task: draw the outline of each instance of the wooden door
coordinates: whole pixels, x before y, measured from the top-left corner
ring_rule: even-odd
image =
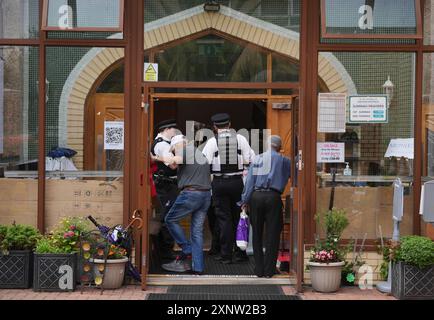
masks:
[[[269,99],[267,105],[267,128],[271,130],[271,135],[279,135],[282,140],[282,148],[281,153],[288,158],[292,159],[293,155],[292,122],[292,106],[294,98],[293,96],[288,96],[288,98],[282,99]],[[291,187],[291,183],[288,184],[283,194],[282,195],[284,201],[290,193]]]
[[[94,100],[95,112],[95,130],[94,137],[95,141],[94,160],[94,169],[100,171],[106,171],[111,168],[107,168],[107,154],[104,149],[104,123],[107,121],[124,121],[124,94],[107,94],[95,94]]]

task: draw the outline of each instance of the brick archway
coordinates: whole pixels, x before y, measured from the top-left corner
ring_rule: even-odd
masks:
[[[227,7],[223,6],[218,13],[209,13],[204,11],[202,6],[198,6],[144,25],[145,29],[144,49],[147,50],[207,30],[214,30],[251,43],[288,57],[294,60],[299,60],[300,49],[299,34],[295,32],[247,15]],[[108,67],[124,57],[124,49],[114,48],[91,49],[82,59],[71,73],[65,84],[62,94],[59,109],[59,145],[67,145],[78,152],[75,161],[77,168],[82,169],[84,149],[83,143],[84,131],[84,119],[86,100],[95,83]],[[343,66],[332,54],[322,53],[319,58],[319,77],[330,91],[351,94],[356,94],[356,88],[351,78]]]

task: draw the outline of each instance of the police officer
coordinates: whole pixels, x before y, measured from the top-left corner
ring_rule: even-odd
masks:
[[[202,152],[205,156],[211,165],[211,171],[213,175],[212,189],[212,193],[216,216],[220,231],[220,255],[215,258],[224,264],[229,264],[233,262],[233,254],[235,249],[235,253],[234,262],[248,261],[248,258],[245,252],[240,250],[236,245],[235,238],[236,230],[238,223],[240,210],[236,203],[240,200],[244,185],[242,180],[244,167],[249,165],[254,155],[247,140],[244,136],[238,134],[230,128],[231,123],[229,114],[224,113],[214,115],[211,119],[216,133],[216,135],[208,140]]]
[[[163,223],[158,236],[159,245],[161,258],[171,260],[174,256],[173,251],[174,241],[167,228],[164,224],[164,219],[175,201],[178,195],[177,179],[176,176],[177,172],[176,168],[172,168],[169,164],[162,162],[157,162],[157,170],[153,175],[155,185],[158,198],[161,204],[162,208],[161,222]],[[171,148],[171,139],[177,134],[176,129],[177,125],[176,120],[171,119],[160,122],[157,126],[158,134],[151,147],[151,153],[155,156],[162,157],[173,156],[170,150]]]

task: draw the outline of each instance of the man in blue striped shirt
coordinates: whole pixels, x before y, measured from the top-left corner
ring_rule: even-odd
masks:
[[[282,145],[280,136],[271,136],[269,141],[270,149],[264,153],[257,156],[250,167],[241,200],[238,204],[244,209],[250,208],[250,220],[252,225],[253,235],[252,235],[255,264],[255,274],[259,277],[266,277],[271,278],[276,272],[276,266],[280,237],[283,225],[282,207],[283,207],[281,196],[288,182],[291,172],[291,164],[290,160],[279,153]],[[263,251],[263,236],[264,224],[266,228],[265,250],[266,248],[265,257]]]

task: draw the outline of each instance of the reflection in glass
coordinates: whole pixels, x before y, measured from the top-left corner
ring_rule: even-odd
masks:
[[[161,81],[184,81],[231,82],[266,82],[266,55],[250,47],[244,47],[214,35],[210,35],[205,37],[181,44],[175,47],[160,52],[157,56],[157,63],[159,63],[159,77]]]
[[[11,46],[5,47],[0,46],[0,203],[0,224],[10,224],[14,222],[36,226],[37,216],[37,199],[38,193],[37,189],[38,147],[38,76],[39,70],[38,66],[39,58],[38,48],[28,47],[15,47]],[[19,210],[16,204],[20,205]]]
[[[344,163],[326,163],[320,160],[317,164],[317,212],[322,213],[328,210],[330,205],[347,211],[351,223],[343,236],[347,238],[356,237],[361,239],[366,235],[368,239],[377,239],[381,234],[386,237],[392,236],[392,218],[393,180],[399,176],[405,185],[404,208],[404,217],[401,227],[401,234],[413,234],[413,156],[403,157],[385,157],[386,153],[393,139],[414,139],[414,115],[415,57],[413,53],[364,53],[334,52],[333,54],[343,66],[348,76],[346,80],[354,83],[357,92],[349,92],[351,96],[362,95],[375,96],[384,94],[384,85],[389,77],[394,85],[393,96],[388,106],[388,123],[348,123],[348,112],[345,132],[337,133],[318,132],[317,142],[327,142],[344,143]],[[322,86],[321,92],[331,92],[327,86]],[[333,171],[336,171],[336,183],[333,183]],[[347,165],[352,171],[344,171]],[[414,150],[409,150],[410,155]],[[334,186],[334,197],[332,191]]]
[[[26,39],[33,38],[38,38],[39,34],[39,0],[0,0],[0,38]]]

